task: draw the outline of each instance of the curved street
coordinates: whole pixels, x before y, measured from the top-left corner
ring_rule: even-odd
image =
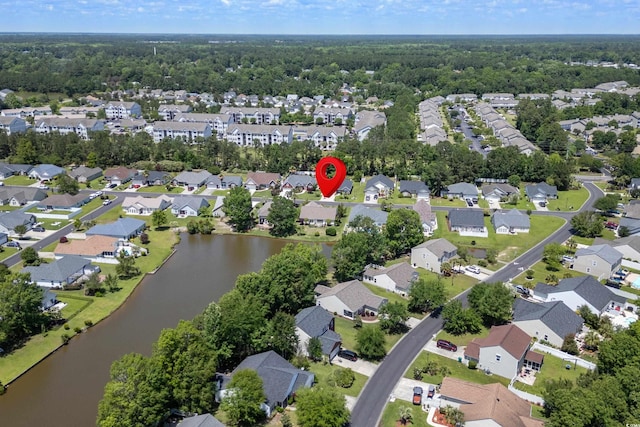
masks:
[[[422,321],[401,339],[386,357],[366,383],[351,413],[351,427],[370,427],[379,425],[383,410],[395,386],[406,370],[428,342],[444,326],[440,318],[426,317]],[[566,219],[567,223],[547,238],[487,278],[486,282],[508,281],[521,273],[520,268],[526,269],[541,259],[543,250],[545,245],[554,242],[563,242],[571,236],[571,228],[569,220],[575,213],[548,212],[547,215],[559,216]],[[591,209],[595,200],[603,196],[603,192],[592,182],[583,182],[590,194],[589,198],[578,211],[582,211]],[[456,297],[465,305],[468,290]]]

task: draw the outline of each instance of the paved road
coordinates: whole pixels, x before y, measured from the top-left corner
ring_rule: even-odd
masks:
[[[393,389],[406,370],[431,338],[442,328],[443,323],[441,319],[429,317],[425,319],[407,334],[394,348],[387,356],[366,384],[351,413],[351,427],[370,427],[378,425],[384,408]],[[507,281],[520,273],[519,268],[527,269],[542,258],[542,252],[545,245],[552,242],[563,242],[571,236],[571,227],[568,221],[564,226],[537,245],[486,279],[487,282]],[[584,186],[590,191],[590,197],[580,209],[581,211],[590,209],[597,198],[602,197],[603,193],[596,185],[587,181]],[[561,215],[557,212],[547,213],[568,218],[574,214],[565,213]],[[466,305],[467,291],[458,297]]]

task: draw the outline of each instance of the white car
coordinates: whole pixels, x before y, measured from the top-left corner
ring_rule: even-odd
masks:
[[[475,274],[479,274],[481,272],[478,266],[474,265],[470,265],[465,268],[467,271]]]

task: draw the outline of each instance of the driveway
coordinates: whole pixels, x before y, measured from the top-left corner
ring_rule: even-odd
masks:
[[[548,210],[547,206],[542,207],[539,203],[534,203],[534,208],[535,206],[536,211],[548,211]]]
[[[500,210],[501,208],[500,202],[499,201],[491,200],[487,200],[490,209],[495,209]]]
[[[423,397],[422,402],[425,403],[432,401],[432,399],[427,399],[427,393],[430,385],[436,387],[436,384],[431,384],[416,380],[406,378],[402,377],[398,382],[393,390],[392,394],[394,398],[410,402],[412,402],[413,396],[413,388],[417,386],[423,388]]]
[[[444,357],[452,359],[457,361],[459,357],[464,361],[464,350],[465,346],[458,346],[458,350],[455,352],[447,350],[437,347],[436,340],[432,339],[427,342],[428,343],[424,346],[424,350]],[[453,344],[457,344],[454,341]]]
[[[332,361],[333,365],[347,368],[351,368],[355,372],[359,373],[368,377],[372,376],[378,367],[379,365],[359,359],[355,362],[344,359],[338,356],[337,356]]]

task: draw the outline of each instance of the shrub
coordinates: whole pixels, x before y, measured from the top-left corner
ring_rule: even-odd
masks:
[[[65,330],[69,330],[70,328],[70,327],[66,322],[63,327]]]
[[[194,220],[190,220],[187,224],[187,231],[189,234],[193,234],[197,233],[198,229],[198,225]]]
[[[82,331],[83,330],[79,327],[78,326],[74,327],[75,334],[76,333],[81,333]]]
[[[416,367],[413,371],[413,378],[416,380],[421,381],[423,377],[423,374],[422,369]]]
[[[333,375],[336,385],[344,388],[348,388],[352,386],[355,380],[355,375],[353,371],[349,368],[337,368],[333,373]]]
[[[147,233],[142,233],[140,236],[140,240],[142,244],[148,244],[149,242],[149,237]]]
[[[488,265],[487,261],[483,259],[482,259],[478,261],[478,265],[481,267],[487,267]]]
[[[61,340],[63,344],[64,345],[65,345],[70,341],[71,337],[67,334],[62,334],[61,336]]]
[[[468,368],[473,370],[477,369],[477,361],[473,360],[470,360],[468,364]]]
[[[316,231],[314,234],[315,237],[319,237],[320,235],[319,231]]]
[[[301,355],[295,355],[291,361],[291,362],[295,367],[299,369],[307,370],[311,367],[310,366],[309,360],[305,357]]]
[[[93,322],[89,319],[86,319],[84,322],[85,326],[89,327],[93,326]]]
[[[333,227],[328,227],[325,232],[327,236],[336,236],[337,234],[337,232],[335,228]]]

